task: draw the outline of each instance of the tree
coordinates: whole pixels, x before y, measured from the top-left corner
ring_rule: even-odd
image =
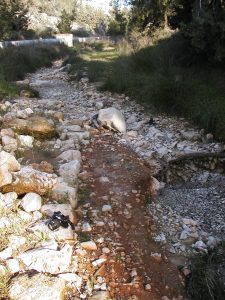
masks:
[[[24,33],[26,32],[28,27],[29,21],[28,17],[26,15],[27,11],[24,7],[19,1],[20,0],[1,0],[0,7],[0,39],[3,40],[7,40],[17,38],[23,38]]]
[[[182,32],[185,38],[189,41],[190,45],[200,57],[209,61],[212,60],[219,62],[225,62],[225,4],[223,0],[196,0],[193,2],[192,17],[191,23],[184,24],[182,28]]]
[[[71,31],[71,26],[74,16],[68,13],[64,10],[62,10],[60,20],[58,24],[57,25],[58,31],[61,33],[70,33]]]
[[[121,8],[121,1],[117,0],[113,0],[111,4],[113,8],[111,13],[112,17],[109,23],[109,27],[108,32],[109,35],[124,35],[127,33],[128,21],[128,15],[126,10]]]

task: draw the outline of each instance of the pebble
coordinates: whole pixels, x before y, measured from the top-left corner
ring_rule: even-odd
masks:
[[[112,210],[112,206],[110,205],[103,205],[102,210],[102,212],[108,212]]]
[[[83,242],[80,244],[82,248],[86,250],[93,251],[97,250],[97,246],[95,242],[91,241],[86,241],[88,242]]]

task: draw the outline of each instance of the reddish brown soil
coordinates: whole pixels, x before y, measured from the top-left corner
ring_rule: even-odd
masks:
[[[120,144],[111,136],[97,136],[91,139],[91,144],[84,149],[82,153],[84,160],[84,171],[88,171],[84,177],[82,185],[83,195],[80,210],[90,204],[89,211],[86,217],[90,223],[94,222],[93,210],[96,210],[106,225],[102,227],[94,226],[90,236],[94,241],[103,236],[108,242],[107,246],[112,250],[107,257],[107,262],[94,274],[104,277],[110,289],[110,294],[113,299],[123,299],[158,300],[165,296],[171,299],[182,299],[184,288],[183,281],[176,267],[168,261],[168,253],[162,250],[162,247],[152,239],[155,227],[151,218],[147,212],[146,201],[149,201],[149,186],[150,178],[153,173],[149,166],[132,151],[126,147]],[[103,213],[101,209],[104,204],[110,204],[112,207],[112,211]],[[153,253],[162,253],[162,259],[158,261],[150,255]],[[136,269],[137,275],[134,280],[130,275],[131,269]],[[109,182],[103,183],[99,181],[100,176],[108,177]],[[151,289],[147,291],[145,288],[146,284],[151,284]],[[90,196],[84,196],[84,191],[88,191]],[[108,199],[104,197],[108,195]]]

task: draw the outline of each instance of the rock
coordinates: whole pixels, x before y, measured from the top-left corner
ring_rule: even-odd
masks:
[[[9,292],[10,299],[15,300],[54,300],[64,300],[64,293],[66,285],[66,281],[64,279],[55,277],[49,277],[43,274],[33,274],[33,276],[30,276],[28,274],[20,275],[11,280]]]
[[[0,253],[0,260],[5,260],[10,258],[11,256],[12,258],[13,252],[11,247],[8,247],[6,248],[2,251]]]
[[[30,98],[34,98],[38,96],[37,93],[38,95],[37,91],[31,90],[33,89],[27,88],[29,89],[24,89],[20,91],[20,95],[21,97]]]
[[[73,185],[76,183],[80,169],[81,165],[79,160],[73,160],[69,162],[64,164],[60,165],[59,170],[59,174],[63,179],[66,183]]]
[[[151,176],[150,181],[149,187],[150,193],[152,197],[156,197],[160,188],[160,183],[155,177]]]
[[[6,135],[5,134],[2,138],[2,141],[3,149],[8,152],[12,152],[16,151],[18,146],[17,141],[16,139]]]
[[[76,150],[67,150],[60,154],[57,158],[58,160],[65,161],[70,162],[68,161],[76,160],[81,162],[81,155],[80,151]]]
[[[182,136],[185,140],[194,141],[202,140],[201,139],[201,135],[198,133],[194,131],[185,131],[187,132],[183,131],[185,132],[181,132]]]
[[[73,223],[75,223],[75,218],[72,207],[70,204],[46,204],[41,207],[41,212],[47,216],[51,218],[54,213],[55,212],[60,211],[63,215],[68,216],[69,216],[70,221]]]
[[[14,192],[10,192],[12,193],[7,193],[3,195],[3,194],[0,193],[0,207],[5,207],[9,208],[13,207],[16,203],[16,201],[18,197],[16,193]]]
[[[9,241],[9,245],[13,250],[17,250],[18,249],[22,246],[26,244],[27,241],[25,237],[21,236],[13,235],[11,235],[8,237]]]
[[[26,120],[17,118],[7,119],[3,122],[3,126],[5,127],[9,127],[13,129],[18,133],[24,135],[30,135],[36,138],[51,138],[55,136],[56,136],[56,131],[55,127],[52,123],[51,121],[44,117],[34,116],[30,117],[29,116]]]
[[[90,300],[109,300],[111,299],[110,295],[108,291],[100,291],[96,292],[92,295],[94,296],[89,297]]]
[[[207,134],[206,135],[206,140],[208,143],[212,143],[214,139],[214,138],[213,134],[209,133]]]
[[[7,268],[11,274],[14,274],[20,271],[21,268],[20,268],[18,260],[14,259],[10,259],[6,261],[6,264]]]
[[[104,183],[109,183],[110,181],[108,177],[103,176],[99,178],[99,182]]]
[[[0,276],[3,275],[7,274],[8,271],[6,267],[5,266],[0,264]]]
[[[10,219],[7,217],[1,217],[0,220],[0,230],[2,228],[9,227],[11,224]],[[2,206],[3,208],[5,207],[3,206]]]
[[[25,167],[24,167],[18,172],[16,172],[12,173],[13,179],[12,183],[4,186],[3,189],[4,192],[10,192],[14,191],[15,192],[19,195],[32,192],[42,195],[46,194],[50,192],[54,189],[58,182],[58,178],[57,175],[38,171],[29,166]]]
[[[1,151],[0,154],[0,187],[2,187],[4,186],[12,183],[13,178],[11,174],[11,172],[18,171],[20,170],[20,165],[17,161],[14,156],[4,151]]]
[[[88,242],[83,242],[80,244],[83,249],[93,251],[97,250],[97,244],[96,246],[95,242],[91,241],[86,241]]]
[[[197,241],[196,243],[192,245],[193,248],[199,251],[206,252],[207,252],[207,248],[206,244],[202,241]]]
[[[4,165],[6,165],[9,172],[14,172],[19,171],[21,167],[20,166],[20,165],[14,156],[4,151],[1,151],[0,154],[0,167]]]
[[[103,109],[104,105],[104,103],[100,101],[98,102],[96,102],[95,105],[96,109],[101,110],[99,109]]]
[[[53,274],[58,274],[63,273],[68,271],[71,261],[73,251],[73,247],[67,244],[59,251],[42,247],[29,250],[19,255],[18,258],[25,265],[28,270],[35,270],[39,272],[41,272]]]
[[[10,128],[4,128],[6,129],[1,129],[1,132],[0,133],[1,137],[6,136],[13,137],[11,138],[15,137],[14,131]]]
[[[31,212],[36,211],[41,209],[42,202],[42,198],[38,194],[34,193],[28,193],[22,198],[21,205],[25,212]]]
[[[103,205],[102,210],[102,212],[108,212],[112,210],[112,206],[110,205]]]
[[[82,224],[82,232],[88,232],[92,231],[92,229],[91,225],[87,222],[86,222]]]
[[[27,229],[32,232],[36,235],[36,236],[41,237],[44,235],[51,239],[56,240],[62,241],[67,240],[72,240],[76,239],[76,235],[72,229],[70,225],[66,228],[60,226],[57,230],[53,231],[50,230],[47,225],[47,222],[42,221],[32,226]]]
[[[34,138],[32,136],[24,135],[18,135],[18,139],[19,145],[20,147],[31,148],[33,147]]]
[[[62,201],[65,202],[69,201],[72,207],[72,208],[76,208],[78,203],[77,190],[77,188],[68,186],[67,183],[63,182],[61,183],[59,183],[52,191],[52,198],[58,201]]]
[[[122,133],[125,133],[126,131],[126,124],[123,116],[121,112],[115,108],[111,107],[110,108],[102,109],[99,111],[98,118],[97,120],[99,124],[107,128],[116,130]]]
[[[52,164],[51,164],[46,161],[41,161],[41,163],[39,164],[34,163],[30,165],[33,169],[38,170],[42,172],[50,173],[54,173],[54,168]]]
[[[63,122],[64,120],[64,114],[61,112],[55,112],[53,116],[55,117],[53,118],[56,118],[59,122]]]
[[[162,257],[161,253],[151,253],[151,257],[155,260],[153,261],[160,263],[162,261]]]

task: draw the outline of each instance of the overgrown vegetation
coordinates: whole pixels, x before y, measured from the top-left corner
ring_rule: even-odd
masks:
[[[187,292],[190,300],[223,300],[225,293],[225,249],[224,245],[221,245],[216,248],[210,251],[206,254],[201,254],[197,255],[192,259],[191,268],[192,273],[187,285]]]
[[[68,51],[67,47],[62,45],[37,45],[33,46],[12,47],[4,49],[0,49],[0,59],[1,63],[0,68],[0,98],[3,98],[5,96],[14,96],[18,92],[18,88],[10,82],[18,80],[22,80],[27,73],[33,72],[42,67],[47,67],[51,66],[53,60],[59,58],[63,57]]]

